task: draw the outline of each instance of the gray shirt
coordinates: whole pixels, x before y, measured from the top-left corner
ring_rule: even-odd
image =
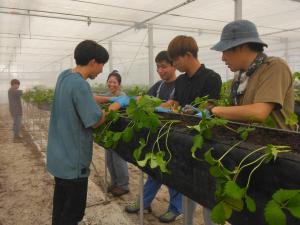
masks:
[[[114,96],[110,91],[107,92],[103,95],[111,97]],[[126,96],[126,93],[122,91],[121,90],[118,96]]]
[[[12,116],[21,115],[22,115],[21,94],[22,96],[23,92],[22,90],[19,90],[11,88],[8,90],[9,108],[10,112]]]

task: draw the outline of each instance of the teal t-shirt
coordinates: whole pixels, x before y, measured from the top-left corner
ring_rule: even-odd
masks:
[[[92,156],[93,145],[92,126],[97,123],[102,115],[101,109],[94,101],[90,86],[86,80],[84,80],[80,74],[73,72],[69,69],[62,72],[58,78],[55,90],[53,105],[50,120],[48,137],[47,156],[47,169],[53,176],[64,179],[74,179],[89,176],[89,167],[91,162]]]

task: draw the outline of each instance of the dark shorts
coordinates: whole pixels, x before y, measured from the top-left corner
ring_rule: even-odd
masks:
[[[77,225],[83,218],[86,206],[87,191],[88,183],[88,178],[70,179],[62,179],[55,177],[55,185],[53,201],[52,225]]]

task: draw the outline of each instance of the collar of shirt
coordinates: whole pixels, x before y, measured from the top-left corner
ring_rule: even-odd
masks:
[[[194,80],[199,76],[200,76],[204,73],[205,69],[205,65],[203,64],[201,64],[201,65],[198,69],[193,75],[192,77],[189,77],[186,72],[184,75],[185,75],[184,78],[189,81],[193,81]]]

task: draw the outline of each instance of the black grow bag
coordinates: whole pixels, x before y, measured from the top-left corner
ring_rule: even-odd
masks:
[[[266,224],[264,220],[263,209],[272,196],[272,194],[280,188],[289,189],[300,189],[300,154],[300,133],[271,129],[257,127],[255,131],[251,133],[247,141],[237,148],[224,158],[224,164],[229,168],[233,168],[246,155],[258,147],[268,144],[290,145],[295,152],[282,154],[277,158],[276,162],[265,165],[256,171],[252,179],[248,194],[255,199],[257,205],[257,209],[255,213],[251,213],[245,210],[238,213],[233,213],[229,221],[234,225],[262,225]],[[182,125],[179,125],[174,127],[170,133],[168,143],[170,149],[172,153],[172,158],[168,165],[168,169],[172,172],[169,174],[162,174],[156,169],[152,169],[148,166],[140,169],[164,184],[173,188],[197,202],[206,207],[211,208],[217,203],[214,195],[215,189],[215,180],[209,173],[209,165],[204,161],[199,161],[192,158],[190,150],[193,144],[192,139],[194,135]],[[220,156],[233,145],[238,142],[239,137],[225,128],[218,127],[213,130],[214,136],[213,140],[205,141],[204,147],[199,152],[198,157],[203,159],[203,155],[209,148],[214,147],[214,156]],[[115,150],[122,158],[138,166],[132,155],[133,151],[138,145],[139,137],[145,137],[148,131],[144,130],[137,134],[130,143],[120,142]],[[184,124],[194,124],[200,120],[194,117],[168,114],[164,114],[170,119],[181,119]],[[114,126],[114,130],[123,130],[127,125],[129,121],[125,119],[120,119]],[[287,224],[292,225],[299,224],[299,220],[294,219],[287,214]],[[239,181],[241,184],[245,184],[249,171],[245,171],[241,175]],[[152,144],[144,148],[144,152],[150,151]],[[241,125],[233,122],[230,126],[235,128]],[[150,137],[149,144],[154,142],[150,139],[155,137]]]

